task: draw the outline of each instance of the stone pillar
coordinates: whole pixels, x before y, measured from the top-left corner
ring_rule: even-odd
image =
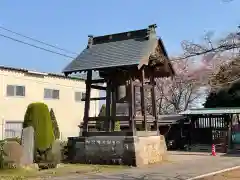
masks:
[[[2,116],[1,121],[1,128],[0,139],[3,140],[5,139],[5,121],[4,116]]]

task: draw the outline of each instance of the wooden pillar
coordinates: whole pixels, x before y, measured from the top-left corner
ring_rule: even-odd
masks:
[[[116,118],[116,95],[117,87],[114,85],[113,84],[112,90],[112,94],[111,109],[111,114],[112,120],[111,124],[112,126],[111,130],[114,131]]]
[[[151,91],[152,103],[152,109],[153,115],[155,118],[155,123],[157,130],[157,135],[160,135],[159,126],[159,124],[157,114],[156,101],[155,86],[155,80],[153,75],[150,80],[152,87]]]
[[[195,122],[197,118],[196,116],[190,116],[188,117],[190,121],[189,128],[189,146],[191,146],[194,140],[193,137],[193,133],[195,126]]]
[[[231,150],[232,148],[232,115],[227,116],[229,117],[228,122],[228,150]]]
[[[216,119],[215,117],[214,119],[211,113],[208,117],[209,121],[209,127],[211,130],[212,144],[214,143],[213,130],[213,128],[212,125],[213,127],[212,122],[213,120],[217,120]]]
[[[135,104],[134,99],[135,98],[134,95],[135,97],[134,90],[133,81],[131,78],[129,81],[129,86],[128,90],[129,94],[128,96],[129,112],[129,127],[133,134],[133,136],[136,135],[136,129],[134,115],[134,102]]]
[[[110,131],[111,129],[111,120],[110,122],[111,118],[110,120],[111,112],[111,86],[110,82],[107,82],[106,97],[106,119],[104,125],[105,123],[105,131]]]
[[[209,126],[212,130],[213,128],[213,124],[215,124],[216,118],[215,116],[211,115],[209,115]],[[218,118],[217,116],[217,120],[218,122]],[[212,122],[214,119],[214,123]]]
[[[86,94],[85,105],[84,112],[83,127],[83,132],[87,132],[88,130],[88,121],[89,117],[90,103],[91,87],[92,74],[92,70],[89,70],[87,73],[86,88]]]
[[[141,107],[143,118],[143,124],[145,131],[149,130],[147,128],[149,127],[147,127],[146,112],[145,98],[145,94],[144,87],[145,81],[144,81],[145,79],[144,68],[142,68],[141,75],[142,75],[141,78]]]

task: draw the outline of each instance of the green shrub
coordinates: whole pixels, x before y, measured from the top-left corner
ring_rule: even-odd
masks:
[[[19,143],[20,145],[21,143],[21,138],[17,137],[13,137],[11,138],[6,138],[5,141],[14,141]]]
[[[68,150],[67,143],[69,142],[65,141],[61,141],[61,161],[66,161],[67,159]]]
[[[50,114],[52,122],[53,130],[55,138],[55,139],[59,139],[60,137],[60,133],[58,124],[56,118],[55,114],[52,108],[50,110]]]
[[[5,163],[4,158],[6,155],[3,148],[5,141],[1,140],[3,141],[0,141],[0,169],[4,169],[4,165]]]
[[[63,162],[67,162],[68,160],[69,153],[68,152],[69,148],[68,150],[68,142],[66,141],[62,141],[61,144],[61,161]]]
[[[23,128],[25,128],[31,126],[34,128],[35,143],[35,147],[37,151],[45,151],[50,148],[55,139],[53,131],[52,123],[51,118],[48,107],[46,104],[40,102],[36,102],[29,105],[27,108],[24,119]]]
[[[115,121],[114,131],[121,131],[120,125],[120,121]]]
[[[58,160],[57,156],[52,151],[52,149],[48,149],[45,153],[44,155],[45,157],[40,159],[42,160],[38,162],[38,165],[39,169],[47,169],[56,168],[58,163],[59,163]]]

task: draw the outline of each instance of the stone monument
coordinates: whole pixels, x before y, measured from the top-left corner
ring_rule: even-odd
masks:
[[[23,153],[23,149],[21,145],[18,142],[14,141],[8,141],[6,142],[5,142],[3,146],[4,156],[4,161],[7,163],[9,167],[14,168],[12,167],[18,168],[21,164],[21,158]]]
[[[27,166],[33,164],[34,158],[34,128],[31,126],[27,127],[22,130],[22,137],[21,142],[23,149],[23,154],[21,160],[21,164],[25,166]]]

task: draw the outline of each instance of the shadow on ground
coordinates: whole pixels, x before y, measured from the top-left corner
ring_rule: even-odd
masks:
[[[207,156],[211,155],[211,151],[180,151],[176,150],[178,151],[168,151],[169,154],[174,155],[185,155],[200,156]]]

